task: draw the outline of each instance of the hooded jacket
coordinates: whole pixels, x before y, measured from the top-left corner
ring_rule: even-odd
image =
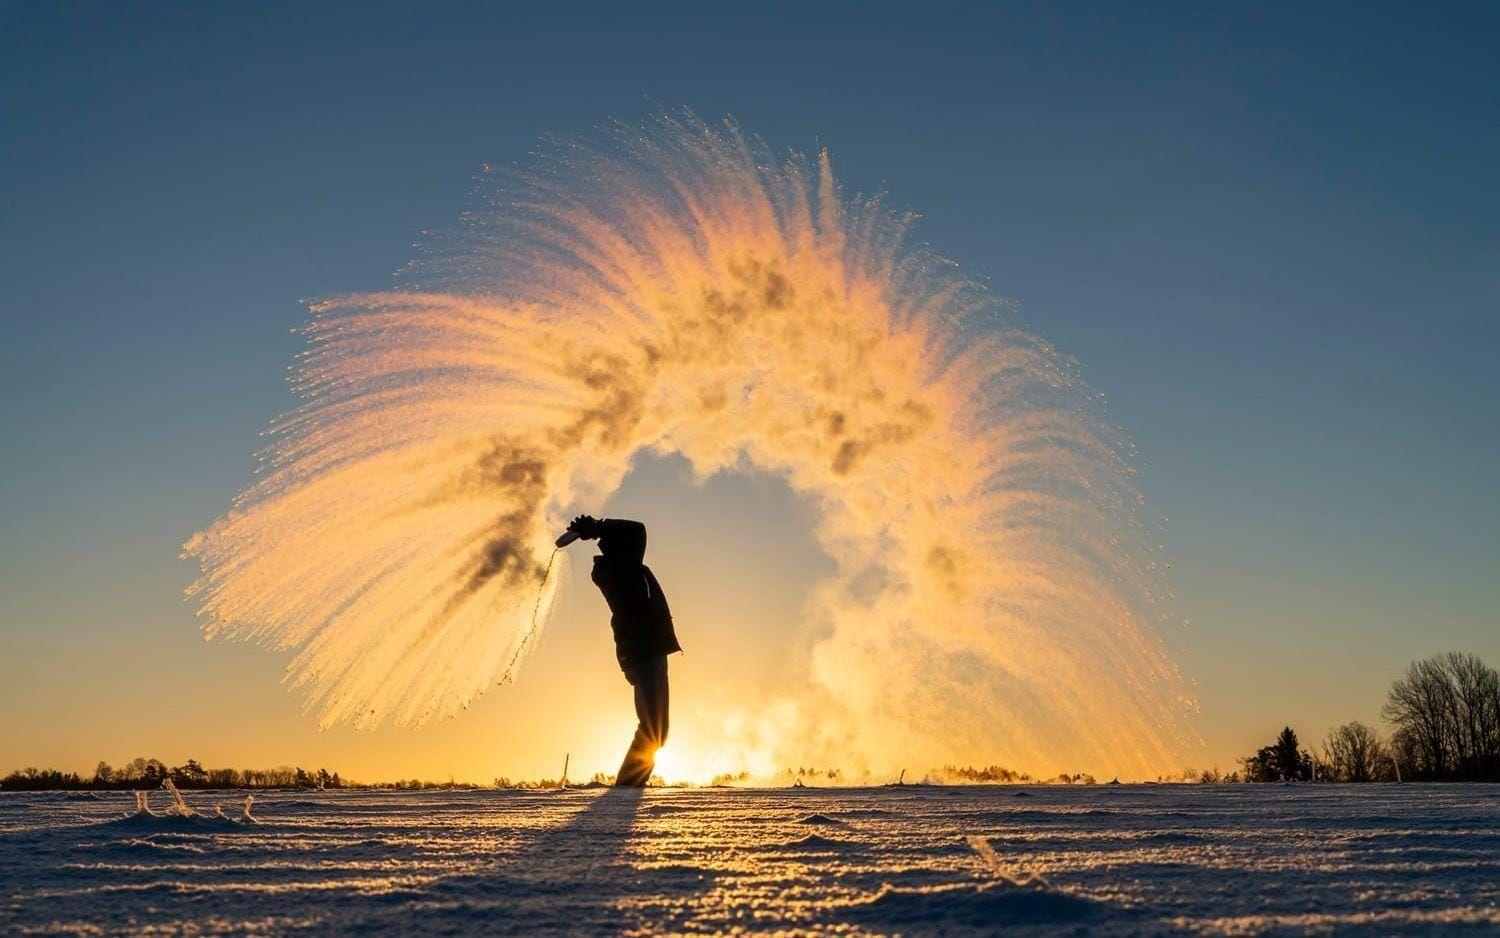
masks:
[[[598,522],[598,543],[600,554],[595,556],[591,578],[603,595],[611,611],[611,623],[619,665],[627,673],[653,658],[681,651],[666,598],[652,571],[643,562],[646,545],[645,525],[635,521],[619,519],[605,519]]]

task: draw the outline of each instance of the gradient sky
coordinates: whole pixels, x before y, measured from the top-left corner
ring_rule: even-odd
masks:
[[[280,660],[250,645],[202,642],[181,591],[195,573],[177,550],[248,481],[261,428],[292,401],[282,381],[308,297],[385,287],[419,231],[452,223],[482,162],[518,162],[542,133],[578,134],[608,118],[641,119],[657,104],[734,117],[778,147],[828,146],[849,191],[889,188],[895,203],[923,213],[918,235],[1019,303],[1023,321],[1078,359],[1144,454],[1142,487],[1165,529],[1184,632],[1168,637],[1199,684],[1203,764],[1227,766],[1290,722],[1309,740],[1349,717],[1375,721],[1387,684],[1411,658],[1461,648],[1500,664],[1500,496],[1496,493],[1500,248],[1500,8],[1490,5],[1152,6],[790,5],[755,9],[449,6],[104,5],[0,4],[0,370],[7,387],[0,404],[0,771],[27,764],[83,769],[140,755],[218,765],[322,764],[362,778],[555,774],[566,750],[585,771],[612,768],[633,721],[597,594],[578,577],[527,673],[459,718],[421,731],[319,732],[278,685]],[[692,486],[678,461],[647,461],[605,510],[652,522],[652,564],[669,590],[690,655],[674,666],[674,703],[759,692],[791,678],[784,646],[807,587],[830,568],[808,532],[809,515],[778,479],[735,477]]]

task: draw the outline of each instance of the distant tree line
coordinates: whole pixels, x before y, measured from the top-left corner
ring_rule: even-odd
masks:
[[[180,766],[169,767],[157,759],[137,758],[117,769],[102,760],[91,777],[49,769],[25,768],[0,778],[0,790],[20,791],[55,790],[120,790],[157,788],[168,778],[180,789],[292,788],[335,789],[349,786],[338,773],[321,768],[311,771],[299,767],[285,766],[268,769],[206,769],[196,760],[190,759]]]
[[[1027,773],[1015,771],[1001,765],[991,765],[983,767],[961,766],[945,764],[939,777],[946,779],[959,779],[971,783],[998,783],[1003,784],[1032,781],[1032,777]]]
[[[1217,770],[1186,769],[1158,781],[1214,783],[1296,781],[1500,781],[1500,674],[1473,654],[1450,652],[1411,663],[1391,686],[1381,713],[1394,729],[1389,738],[1357,720],[1332,729],[1316,753],[1303,748],[1293,728],[1286,726],[1272,743],[1241,759],[1239,771],[1222,774]],[[263,769],[206,769],[193,759],[173,768],[156,759],[137,758],[117,769],[100,761],[92,777],[50,769],[25,768],[0,778],[0,791],[153,789],[169,778],[180,789],[279,788],[389,788],[408,789],[471,787],[413,779],[373,784],[353,783],[321,768],[311,771],[291,766]],[[929,775],[936,782],[1075,784],[1096,784],[1094,777],[1081,773],[1043,780],[997,765],[982,767],[947,765]],[[802,766],[779,773],[793,783],[841,781],[840,770]],[[563,780],[528,782],[497,778],[494,785],[503,788],[549,788],[561,786]],[[747,773],[717,775],[711,786],[747,781]],[[584,787],[608,785],[614,777],[597,774]]]
[[[1334,728],[1326,737],[1319,753],[1301,749],[1295,731],[1286,726],[1275,742],[1240,760],[1246,782],[1319,780],[1357,783],[1375,781],[1500,781],[1500,673],[1473,654],[1450,652],[1411,663],[1392,685],[1381,713],[1394,729],[1388,740],[1373,728],[1356,721]]]

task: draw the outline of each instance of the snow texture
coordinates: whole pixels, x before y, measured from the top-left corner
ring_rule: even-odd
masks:
[[[51,794],[0,795],[0,933],[622,933],[768,931],[934,934],[1005,929],[1025,934],[1500,933],[1500,789],[1493,786],[1160,786],[1027,788],[1029,799],[1006,787],[905,787],[850,789],[583,791],[257,792],[252,817],[241,792],[185,793],[189,813],[168,812],[168,793],[151,792],[151,813],[138,814],[132,792],[86,796]]]

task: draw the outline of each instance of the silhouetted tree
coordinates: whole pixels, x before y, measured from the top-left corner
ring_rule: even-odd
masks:
[[[160,787],[162,781],[169,777],[169,771],[166,765],[159,760],[153,758],[145,760],[141,773],[138,777],[139,787]]]
[[[208,774],[196,759],[188,759],[184,765],[170,769],[170,775],[175,785],[185,788],[200,788],[207,784]]]
[[[1398,728],[1392,743],[1404,777],[1411,779],[1458,780],[1500,780],[1500,675],[1475,655],[1452,652],[1411,663],[1391,688],[1382,714]]]
[[[1311,777],[1310,759],[1300,750],[1298,739],[1294,731],[1288,726],[1281,731],[1273,748],[1273,765],[1283,778],[1289,780],[1300,780]],[[1304,763],[1306,763],[1306,773],[1304,776]]]
[[[1242,767],[1246,781],[1260,782],[1310,780],[1313,772],[1312,758],[1300,749],[1298,739],[1294,731],[1288,726],[1283,729],[1274,743],[1241,760]]]
[[[231,768],[207,770],[207,787],[222,789],[244,787],[245,785],[241,773]]]
[[[1389,755],[1384,744],[1375,730],[1357,721],[1352,721],[1331,731],[1324,743],[1324,758],[1329,774],[1329,780],[1356,783],[1375,781],[1389,773]]]

